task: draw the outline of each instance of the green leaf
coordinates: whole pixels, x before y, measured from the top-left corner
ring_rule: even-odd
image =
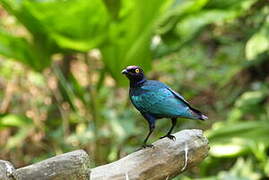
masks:
[[[43,60],[45,58],[40,58],[39,54],[35,51],[35,47],[32,46],[26,39],[21,37],[17,37],[5,32],[2,30],[0,30],[0,55],[16,60],[17,60],[31,67],[35,70],[39,70],[43,69],[43,67],[47,65]]]
[[[103,60],[108,70],[117,81],[122,82],[123,78],[120,73],[122,69],[128,65],[140,65],[143,69],[148,70],[150,66],[151,58],[150,46],[154,28],[158,20],[162,13],[167,7],[171,1],[166,1],[158,0],[153,3],[149,0],[144,1],[140,0],[136,1],[129,0],[122,2],[122,6],[119,18],[111,23],[108,30],[109,38],[107,42],[101,46],[101,51],[103,56]]]
[[[206,25],[214,23],[221,23],[235,18],[237,15],[236,11],[212,10],[208,10],[210,11],[202,11],[198,13],[189,16],[185,18],[180,22],[177,24],[176,31],[182,42],[190,40]]]
[[[89,1],[79,0],[57,1],[56,0],[52,1],[26,1],[23,6],[37,19],[44,28],[48,38],[53,39],[58,46],[64,49],[67,49],[86,52],[87,51],[98,46],[103,41],[106,36],[108,25],[109,15],[102,0],[93,0]]]
[[[173,5],[168,9],[170,10],[166,12],[160,22],[160,24],[157,30],[157,31],[159,34],[163,34],[167,32],[173,28],[176,23],[185,17],[190,14],[199,12],[208,2],[208,0],[197,0],[193,1],[187,0],[182,0],[180,1],[174,1]]]
[[[245,159],[241,157],[239,158],[238,158],[234,166],[228,171],[224,171],[219,173],[217,177],[217,179],[226,180],[260,180],[261,178],[261,174],[260,174],[255,171],[256,166],[255,164],[250,158],[246,160],[243,160]]]
[[[244,15],[248,10],[257,0],[250,0],[238,1],[230,0],[226,1],[218,0],[214,1],[202,0],[191,1],[183,0],[181,1],[176,1],[172,9],[165,15],[160,24],[161,24],[157,31],[160,35],[162,41],[153,49],[154,55],[157,58],[176,52],[185,47],[189,44],[197,40],[197,36],[203,32],[202,28],[210,24],[214,24],[218,25],[235,20],[239,16]]]
[[[7,114],[9,115],[5,115],[5,116],[0,118],[0,127],[13,126],[18,127],[22,127],[26,125],[28,125],[32,123],[32,120],[26,117],[26,116],[11,114]]]
[[[0,4],[2,4],[5,9],[12,15],[14,15],[17,20],[29,31],[31,37],[31,41],[26,42],[22,37],[18,45],[20,46],[18,51],[22,51],[19,49],[22,48],[24,52],[19,54],[19,56],[15,54],[13,58],[19,61],[28,65],[35,70],[40,71],[49,65],[51,61],[50,57],[53,52],[57,52],[56,46],[47,35],[46,29],[43,25],[31,12],[27,7],[27,0],[25,1],[0,0]],[[16,40],[17,38],[10,35],[2,32],[2,37],[5,37],[6,41],[13,42],[17,44],[19,40]],[[3,53],[4,56],[10,57],[10,55],[7,56],[7,53]],[[11,46],[10,49],[16,49]],[[26,51],[27,48],[27,53]]]
[[[227,0],[223,1],[225,0],[211,0],[206,6],[206,8],[210,8],[214,9],[212,8],[223,9],[233,9],[238,10],[242,9],[246,10],[251,7],[251,5],[255,3],[257,1],[259,0],[256,0]]]
[[[14,136],[10,137],[6,145],[5,144],[5,148],[9,150],[10,149],[14,148],[15,147],[22,147],[20,146],[24,145],[25,140],[29,135],[29,127],[23,127],[18,130],[18,131]]]
[[[210,150],[211,155],[219,157],[232,156],[236,156],[243,152],[250,151],[253,144],[258,143],[262,143],[268,146],[269,144],[268,140],[269,136],[268,131],[269,133],[269,125],[268,121],[260,120],[259,121],[239,122],[223,122],[215,123],[212,129],[207,131],[206,133],[211,145],[211,152]]]
[[[236,101],[235,106],[238,107],[244,108],[246,106],[252,107],[254,106],[258,106],[261,102],[268,94],[268,90],[267,88],[264,90],[250,91],[246,92],[240,96],[240,98]]]
[[[18,21],[27,29],[32,37],[30,39],[31,49],[30,53],[35,54],[35,58],[30,57],[23,53],[19,56],[16,56],[16,59],[31,66],[33,68],[37,70],[41,70],[48,66],[51,62],[51,56],[56,53],[66,52],[66,48],[69,51],[83,51],[85,52],[98,46],[103,42],[107,34],[109,15],[102,0],[95,0],[87,1],[81,0],[55,1],[32,1],[28,0],[20,1],[0,0],[0,2],[3,6],[10,14],[15,16]],[[6,53],[2,55],[8,54]]]
[[[269,25],[265,26],[259,31],[252,36],[248,41],[246,45],[246,56],[247,60],[252,60],[256,58],[256,56],[266,51],[268,51],[269,47],[269,35],[268,26]]]

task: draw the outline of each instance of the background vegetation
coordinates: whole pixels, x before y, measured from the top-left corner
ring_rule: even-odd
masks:
[[[120,74],[121,69],[128,65],[136,64],[142,66],[147,72],[149,78],[163,81],[186,97],[189,101],[208,115],[210,119],[204,123],[188,120],[180,120],[176,130],[191,128],[203,129],[210,142],[210,155],[203,163],[175,179],[200,179],[209,180],[214,179],[255,180],[269,178],[269,90],[269,8],[267,0],[115,0],[0,0],[0,154],[0,159],[10,160],[18,167],[44,159],[56,154],[82,148],[90,153],[95,166],[113,161],[135,150],[142,142],[147,131],[146,122],[131,105],[128,98],[127,82]],[[161,119],[157,124],[157,129],[151,139],[155,140],[166,132],[171,122]]]

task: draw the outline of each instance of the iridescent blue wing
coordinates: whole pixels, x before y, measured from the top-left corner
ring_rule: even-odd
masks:
[[[131,99],[134,105],[139,111],[143,113],[144,112],[150,113],[160,117],[190,117],[191,115],[189,108],[184,101],[179,100],[181,99],[176,98],[174,94],[168,89],[167,90],[166,86],[162,86],[162,87],[155,88],[149,87],[142,87],[142,89],[147,90],[149,90],[141,94],[136,96],[131,96]]]
[[[190,106],[190,104],[185,100],[183,96],[182,96],[178,93],[173,90],[169,87],[167,85],[167,89],[176,97],[187,105]]]
[[[189,108],[191,110],[189,110],[191,113],[192,114],[190,118],[195,119],[205,120],[209,118],[208,117],[204,115],[198,110],[190,106],[190,104],[179,94],[171,89],[172,88],[167,87],[174,95],[176,97],[186,104]]]

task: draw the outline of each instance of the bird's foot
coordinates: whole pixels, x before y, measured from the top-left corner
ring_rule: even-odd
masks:
[[[150,144],[144,144],[143,143],[142,148],[148,148],[146,147],[154,148],[154,145]]]
[[[151,144],[144,144],[138,149],[136,150],[138,151],[142,149],[149,148],[154,148],[155,146]]]
[[[159,138],[161,139],[166,137],[174,141],[176,140],[176,137],[170,134],[168,134]]]

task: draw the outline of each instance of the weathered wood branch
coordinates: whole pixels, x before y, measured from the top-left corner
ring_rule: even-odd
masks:
[[[207,155],[209,149],[208,145],[208,141],[203,135],[201,130],[184,130],[174,134],[177,140],[173,141],[167,138],[159,140],[154,143],[155,148],[148,148],[140,150],[112,163],[94,168],[90,170],[88,166],[89,164],[89,158],[86,152],[82,150],[79,150],[59,155],[32,165],[16,169],[7,161],[0,160],[0,180],[61,180],[106,180],[156,180],[171,179],[188,168],[197,164],[203,160]]]
[[[0,180],[13,180],[12,176],[15,171],[15,169],[13,165],[9,162],[8,161],[0,160]]]
[[[32,165],[17,169],[13,175],[13,177],[17,180],[70,180],[84,180],[89,179],[89,166],[88,168],[89,163],[89,159],[88,155],[85,151],[81,150],[71,152],[67,153],[56,156]]]
[[[202,161],[207,155],[209,150],[208,141],[203,135],[201,130],[184,130],[174,134],[177,140],[173,141],[167,138],[161,139],[152,144],[156,147],[154,148],[147,148],[133,153],[115,162],[105,165],[97,167],[91,170],[91,180],[159,180],[170,179],[174,177],[179,174],[187,168],[195,165]]]

